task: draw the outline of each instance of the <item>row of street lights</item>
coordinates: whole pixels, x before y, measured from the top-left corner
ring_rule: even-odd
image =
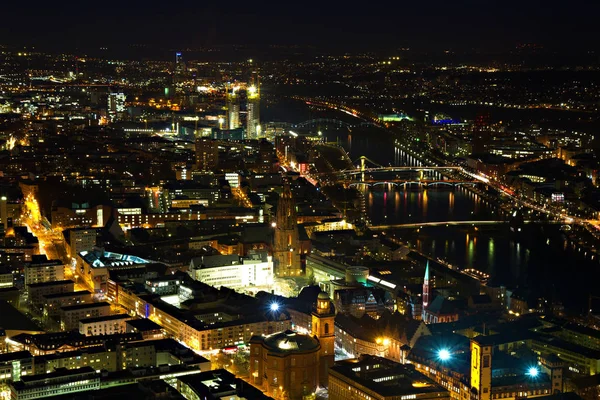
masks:
[[[452,357],[450,350],[446,348],[442,348],[437,351],[437,356],[438,360],[442,362],[446,362],[450,360]],[[536,367],[535,366],[531,366],[526,370],[526,375],[532,378],[536,378],[540,374],[540,370]]]

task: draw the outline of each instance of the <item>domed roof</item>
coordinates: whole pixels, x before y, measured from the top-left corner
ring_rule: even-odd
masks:
[[[323,291],[319,293],[317,299],[320,300],[330,300],[330,299],[329,295],[325,292],[323,292]]]
[[[316,350],[320,348],[320,343],[317,339],[309,335],[300,334],[291,330],[286,330],[286,331],[275,333],[266,337],[264,340],[264,345],[273,351],[289,353],[296,352],[308,352]]]

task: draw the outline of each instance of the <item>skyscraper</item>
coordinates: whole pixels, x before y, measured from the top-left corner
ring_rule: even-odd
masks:
[[[183,72],[183,71],[185,68],[182,53],[180,52],[176,52],[175,67],[175,71],[178,72]]]
[[[108,96],[108,115],[110,120],[112,121],[123,118],[125,113],[126,108],[125,105],[125,101],[126,97],[124,93],[115,92],[111,92]]]
[[[247,138],[253,139],[257,139],[261,137],[260,114],[260,91],[258,79],[258,74],[255,70],[252,75],[251,84],[247,92]]]
[[[236,129],[240,127],[240,111],[239,98],[236,92],[239,87],[232,87],[231,92],[227,92],[227,129]]]
[[[285,277],[300,276],[302,272],[301,267],[299,245],[299,235],[297,223],[297,216],[290,184],[286,181],[284,184],[284,189],[279,199],[277,207],[273,255],[275,276],[280,277]]]
[[[489,114],[481,114],[476,117],[473,128],[472,153],[477,154],[485,153],[492,140],[492,134],[490,124],[490,119]]]
[[[183,82],[185,75],[185,65],[182,54],[181,52],[176,52],[175,57],[175,67],[173,79],[173,85],[175,86],[176,90],[180,89],[181,83]]]
[[[196,139],[195,145],[196,161],[196,166],[198,170],[205,171],[211,170],[217,166],[219,161],[218,156],[218,141],[216,140],[204,137],[200,137]]]

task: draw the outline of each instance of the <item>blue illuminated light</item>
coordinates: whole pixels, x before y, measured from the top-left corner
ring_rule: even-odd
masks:
[[[450,359],[451,357],[450,351],[446,349],[442,349],[438,351],[438,358],[442,361],[446,361]]]

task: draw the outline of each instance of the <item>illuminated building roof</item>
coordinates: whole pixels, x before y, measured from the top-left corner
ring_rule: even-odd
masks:
[[[309,335],[300,334],[291,330],[286,330],[286,331],[275,333],[264,338],[257,336],[253,337],[251,341],[262,340],[263,344],[271,351],[281,353],[299,353],[317,351],[320,347],[320,343],[317,339]]]

